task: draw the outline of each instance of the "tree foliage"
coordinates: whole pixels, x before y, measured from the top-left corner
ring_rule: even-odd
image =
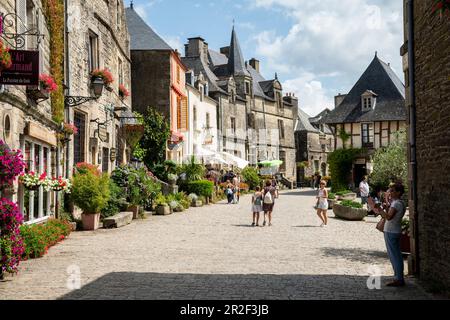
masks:
[[[255,190],[257,186],[261,186],[261,178],[259,177],[258,170],[257,168],[248,166],[244,169],[243,169],[241,173],[243,177],[245,183],[249,185],[251,190]]]
[[[137,147],[134,156],[143,161],[148,168],[152,168],[156,165],[164,162],[166,154],[166,145],[170,135],[170,126],[168,120],[160,113],[153,108],[149,107],[146,114],[143,116],[144,130],[144,134]]]
[[[408,173],[406,131],[400,131],[395,134],[388,147],[377,150],[373,158],[374,166],[370,179],[372,185],[377,186],[387,187],[390,182],[395,182],[399,181],[406,183]]]
[[[348,186],[351,181],[351,173],[354,161],[356,156],[361,153],[361,149],[355,149],[340,149],[333,151],[328,157],[328,161],[331,174],[332,178],[332,191],[337,192],[348,189]]]

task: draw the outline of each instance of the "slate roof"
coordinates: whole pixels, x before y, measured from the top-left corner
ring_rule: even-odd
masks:
[[[403,121],[407,119],[407,112],[405,104],[405,88],[403,84],[389,65],[385,63],[376,56],[372,62],[339,106],[332,111],[325,117],[324,122],[329,124],[358,122],[391,121]],[[377,94],[376,105],[373,110],[366,112],[362,112],[362,106],[361,95],[369,89]]]
[[[305,131],[309,132],[320,133],[320,131],[313,126],[308,119],[312,118],[305,112],[301,109],[299,107],[298,113],[298,117],[296,126],[295,131]]]
[[[227,65],[228,63],[228,58],[223,54],[210,49],[209,50],[209,57],[211,61],[214,66],[223,65]]]
[[[203,60],[198,57],[182,57],[181,59],[183,63],[188,67],[188,69],[194,70],[195,74],[198,75],[201,71],[205,76],[205,77],[208,82],[210,92],[215,92],[220,91],[218,92],[227,93],[221,89],[218,84],[219,79],[211,70]]]
[[[233,25],[232,36],[230,46],[230,50],[228,62],[228,69],[231,74],[236,75],[241,75],[250,76],[250,75],[246,68],[245,62],[235,30]]]
[[[174,50],[149,26],[145,22],[137,13],[133,8],[129,7],[130,8],[126,8],[126,15],[129,32],[131,40],[130,47],[131,45],[131,50]]]

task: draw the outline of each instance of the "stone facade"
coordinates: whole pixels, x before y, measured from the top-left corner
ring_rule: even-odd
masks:
[[[408,6],[408,1],[404,1],[405,7],[405,44],[402,49],[408,96],[407,103],[410,119],[415,114],[416,122],[408,121],[409,128],[415,128],[416,163],[409,152],[410,165],[411,169],[417,164],[417,176],[415,181],[412,169],[410,170],[410,190],[417,188],[417,199],[410,191],[410,217],[412,221],[411,233],[412,239],[412,253],[410,261],[410,271],[416,274],[434,289],[450,292],[450,278],[449,274],[450,266],[450,217],[449,213],[450,203],[450,181],[448,177],[450,173],[450,104],[450,83],[449,79],[450,61],[449,49],[450,45],[450,16],[448,12],[440,17],[439,12],[433,13],[432,9],[435,2],[431,0],[413,1],[414,45],[414,53],[408,53],[409,35],[408,30],[409,25]],[[413,62],[408,60],[408,54],[414,56],[415,68],[415,82],[409,78],[408,71]],[[413,107],[414,103],[409,94],[412,84],[415,91],[415,113]],[[410,136],[410,151],[414,144]]]
[[[107,69],[112,73],[114,81],[109,87],[104,89],[102,96],[98,99],[67,110],[68,120],[78,126],[81,133],[73,139],[68,149],[69,159],[65,166],[69,175],[71,167],[79,162],[87,162],[98,166],[104,172],[111,172],[117,165],[127,161],[130,157],[124,138],[119,134],[122,126],[121,122],[118,116],[129,115],[131,110],[131,96],[123,99],[119,96],[119,84],[124,85],[129,91],[131,87],[131,70],[130,43],[126,18],[125,18],[123,1],[110,1],[98,0],[92,1],[76,0],[69,3],[68,10],[69,14],[67,43],[68,49],[68,62],[69,70],[66,70],[66,84],[69,88],[67,92],[68,96],[92,96],[90,73],[95,69]]]
[[[27,91],[27,86],[14,86],[6,85],[0,87],[0,137],[11,149],[22,149],[29,170],[41,173],[45,172],[50,176],[55,176],[60,172],[56,161],[59,150],[57,144],[56,134],[61,126],[52,120],[51,98],[43,101],[35,101]],[[26,44],[22,47],[14,41],[0,38],[7,46],[13,49],[39,51],[40,60],[39,67],[39,74],[50,74],[50,34],[43,13],[41,1],[11,0],[5,0],[0,3],[0,13],[6,16],[5,32],[16,33],[25,28],[34,34],[38,33],[43,36],[39,42],[37,37],[33,35],[23,37]],[[36,221],[44,219],[53,213],[55,200],[53,192],[46,193],[41,190],[33,192],[27,191],[20,185],[15,185],[13,199],[19,203],[20,209],[23,213],[26,221]],[[14,22],[11,27],[7,26],[11,18]],[[12,16],[7,14],[15,14],[19,17]]]

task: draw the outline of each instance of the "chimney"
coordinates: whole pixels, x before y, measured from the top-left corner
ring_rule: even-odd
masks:
[[[260,71],[260,61],[254,58],[252,58],[249,62],[252,67],[259,73]]]
[[[208,45],[203,38],[199,37],[194,37],[196,38],[190,38],[188,39],[189,43],[185,45],[185,53],[186,57],[200,57],[205,60],[203,61],[208,61],[207,58]]]
[[[339,106],[343,101],[347,95],[345,94],[340,94],[340,93],[336,96],[335,97],[335,108],[339,107]]]
[[[229,58],[230,46],[226,46],[228,47],[224,47],[220,48],[220,53],[224,54],[227,58]]]

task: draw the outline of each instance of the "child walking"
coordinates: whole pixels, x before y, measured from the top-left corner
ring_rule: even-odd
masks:
[[[256,191],[252,197],[252,204],[253,220],[252,227],[259,226],[259,222],[260,214],[263,210],[262,205],[263,198],[262,194],[261,189],[260,187],[256,187]]]

